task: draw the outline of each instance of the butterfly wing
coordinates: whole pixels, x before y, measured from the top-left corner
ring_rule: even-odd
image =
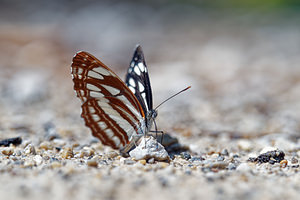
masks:
[[[138,45],[136,48],[125,79],[125,83],[134,94],[140,103],[143,109],[144,113],[147,113],[148,111],[153,109],[152,100],[152,94],[148,71],[144,57],[144,55],[141,47]]]
[[[90,128],[94,136],[100,139],[103,144],[108,145],[115,149],[119,149],[123,148],[130,143],[133,137],[141,133],[140,129],[142,125],[145,116],[142,108],[137,99],[120,78],[104,64],[92,55],[86,52],[79,52],[74,56],[71,68],[71,72],[73,77],[74,89],[82,102],[82,111],[81,115],[85,122],[86,126]]]

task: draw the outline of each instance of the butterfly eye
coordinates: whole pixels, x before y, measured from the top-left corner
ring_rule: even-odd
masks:
[[[158,114],[156,110],[152,110],[151,116],[152,118],[156,118]]]

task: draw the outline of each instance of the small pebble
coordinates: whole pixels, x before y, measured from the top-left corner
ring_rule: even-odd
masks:
[[[216,162],[212,164],[211,163],[210,168],[225,169],[228,165],[228,163],[222,162]]]
[[[96,167],[97,169],[98,164],[96,160],[92,159],[93,160],[88,160],[87,163],[88,166],[92,167]]]
[[[24,167],[33,167],[35,164],[36,163],[32,160],[25,160],[24,165]]]
[[[191,156],[188,152],[183,152],[181,153],[180,154],[181,158],[188,160],[192,157]]]
[[[217,159],[217,161],[224,161],[225,157],[224,159],[224,156],[219,156]]]
[[[41,143],[39,147],[42,149],[47,150],[51,150],[52,148],[51,144],[49,143],[51,142],[45,141]]]
[[[295,158],[297,157],[292,157],[291,162],[293,164],[297,164],[298,163],[298,159]]]
[[[61,154],[61,157],[65,159],[72,158],[74,155],[72,149],[68,147],[69,148],[64,148]]]
[[[139,160],[138,162],[144,165],[147,163],[145,159],[141,159],[143,160]]]
[[[21,156],[22,154],[23,153],[19,150],[16,150],[15,153],[16,156]]]
[[[221,155],[225,156],[229,156],[229,153],[227,149],[223,149],[221,152]]]
[[[233,163],[229,163],[227,169],[230,170],[235,170],[236,169],[236,165]]]
[[[154,158],[150,158],[148,161],[149,164],[152,164],[156,161],[155,160]]]
[[[5,148],[1,151],[2,153],[3,154],[9,156],[13,154],[14,152],[14,150],[12,148],[8,147],[9,148]]]
[[[37,165],[41,165],[43,161],[43,158],[39,155],[35,155],[33,159]]]
[[[80,158],[82,158],[86,156],[88,157],[93,156],[95,152],[94,149],[93,149],[89,147],[84,147],[82,151],[80,153]]]
[[[284,168],[287,166],[288,162],[287,160],[284,160],[280,161],[280,165],[283,169]]]
[[[25,147],[24,152],[25,154],[29,155],[30,154],[35,155],[36,153],[35,147],[31,144],[29,144]]]
[[[239,155],[235,154],[234,153],[233,158],[239,158]]]

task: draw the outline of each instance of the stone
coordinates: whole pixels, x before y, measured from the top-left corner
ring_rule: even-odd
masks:
[[[149,137],[143,137],[141,140],[141,141],[137,147],[133,150],[129,152],[129,155],[136,160],[140,160],[144,159],[147,160],[151,158],[153,158],[156,160],[161,161],[168,160],[169,158],[167,151],[165,150],[163,146],[159,143],[151,136]]]

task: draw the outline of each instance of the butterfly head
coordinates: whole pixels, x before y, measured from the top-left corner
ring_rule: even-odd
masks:
[[[148,112],[148,117],[154,119],[156,118],[158,114],[157,111],[158,110],[153,110],[155,109],[151,110]]]

